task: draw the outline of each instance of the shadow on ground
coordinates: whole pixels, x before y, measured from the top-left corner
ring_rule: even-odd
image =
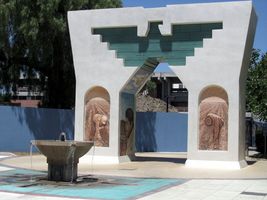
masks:
[[[142,162],[150,161],[161,162],[169,162],[176,163],[185,164],[186,160],[186,158],[174,158],[158,157],[143,157],[145,156],[140,157],[142,156],[138,157],[140,156],[135,156],[133,159],[133,161]]]

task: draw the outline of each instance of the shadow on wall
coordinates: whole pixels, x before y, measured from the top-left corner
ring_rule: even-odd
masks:
[[[12,110],[16,115],[20,123],[23,125],[25,124],[29,128],[30,132],[34,139],[50,139],[54,140],[58,139],[61,132],[65,132],[68,140],[73,140],[74,136],[73,131],[74,133],[74,111],[70,110],[56,109],[30,108],[12,107]]]
[[[8,106],[0,106],[0,128],[1,136],[0,147],[0,151],[21,152],[25,152],[29,151],[30,140],[42,139],[53,140],[58,139],[61,132],[65,132],[68,140],[73,140],[74,136],[74,110],[53,109],[33,108],[12,107]]]
[[[136,143],[136,151],[139,152],[156,152],[157,150],[157,145],[155,135],[155,129],[156,117],[155,113],[150,113],[148,112],[144,114],[146,115],[142,115],[142,113],[137,112],[136,115],[136,135],[135,139]],[[143,126],[140,124],[144,124]]]

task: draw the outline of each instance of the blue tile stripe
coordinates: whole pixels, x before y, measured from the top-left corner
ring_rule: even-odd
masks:
[[[151,194],[170,187],[184,183],[187,180],[181,179],[170,179],[148,178],[137,178],[117,177],[117,179],[122,181],[122,185],[102,185],[83,187],[78,187],[74,185],[67,186],[43,185],[34,185],[26,187],[21,187],[22,185],[29,184],[29,181],[16,181],[16,180],[4,182],[5,178],[17,179],[15,175],[25,175],[29,177],[28,175],[44,175],[44,173],[28,170],[21,170],[19,169],[1,173],[0,178],[1,179],[0,186],[0,191],[28,194],[31,195],[58,196],[59,197],[82,198],[89,198],[107,200],[117,200],[134,199]],[[111,177],[114,179],[116,177]]]

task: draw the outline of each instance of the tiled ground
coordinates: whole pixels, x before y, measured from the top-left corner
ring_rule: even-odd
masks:
[[[176,200],[267,200],[267,180],[224,180],[202,179],[193,180],[177,179],[130,178],[122,177],[97,177],[107,183],[103,184],[90,185],[56,185],[41,181],[36,186],[34,181],[32,186],[27,186],[30,184],[31,174],[33,174],[32,180],[34,180],[45,176],[46,173],[27,170],[15,169],[4,167],[0,167],[1,172],[0,179],[0,199],[7,200],[23,200],[30,199],[37,200],[45,199],[50,200],[59,199],[95,199],[118,200],[130,199],[153,200],[161,199]]]
[[[267,180],[191,180],[181,185],[175,186],[171,188],[151,195],[140,199],[145,200],[154,200],[161,199],[166,197],[169,200],[213,200],[257,200],[267,200]]]
[[[147,196],[139,198],[141,200],[160,200],[164,199],[173,200],[267,200],[267,180],[191,180],[183,184],[171,187],[162,191],[156,192]],[[14,193],[0,192],[0,199],[7,200],[26,200],[30,199],[35,200],[66,200],[71,198],[56,196],[42,196],[34,194],[18,194]],[[110,193],[110,197],[106,197],[105,199],[136,199],[136,197],[126,197],[119,196],[115,193]],[[120,188],[122,193],[127,193],[127,189]],[[70,199],[81,199],[74,197]],[[77,190],[77,196],[79,195]],[[92,197],[87,199],[93,199]],[[68,190],[66,188],[66,193]]]
[[[114,200],[134,199],[158,192],[166,189],[186,182],[186,180],[180,179],[170,179],[148,178],[134,178],[122,177],[100,176],[89,176],[82,182],[76,184],[46,181],[46,172],[41,172],[22,169],[14,169],[2,167],[0,177],[0,191],[21,194],[25,194],[26,196],[17,195],[19,199],[24,198],[28,195],[39,196],[54,196],[60,198],[68,197],[71,198],[93,199]],[[96,177],[97,181],[94,181]]]
[[[159,172],[154,163],[140,163],[145,167],[140,169],[140,174],[144,174],[147,178],[130,178],[129,176],[133,176],[133,170],[123,170],[124,177],[120,177],[116,175],[108,176],[107,173],[117,171],[115,170],[100,171],[107,172],[105,176],[97,176],[100,178],[105,178],[116,184],[108,184],[100,186],[89,186],[85,187],[67,186],[58,186],[46,184],[35,185],[28,187],[20,187],[26,184],[33,173],[37,176],[44,176],[46,172],[18,169],[2,165],[0,165],[0,200],[53,200],[84,199],[96,199],[117,200],[122,199],[130,200],[134,199],[147,200],[204,200],[267,200],[267,178],[260,178],[261,173],[265,177],[266,174],[267,162],[260,162],[261,166],[245,171],[250,173],[250,178],[241,179],[233,176],[233,179],[225,179],[221,178],[207,179],[202,178],[198,179],[186,178],[183,179],[179,178],[172,179],[164,178],[153,178],[149,173],[154,170]],[[160,169],[168,172],[172,174],[174,172],[168,169],[174,165],[167,164],[160,164]],[[232,173],[234,175],[240,171],[234,172],[222,172],[226,174]],[[186,171],[188,176],[195,171]],[[26,162],[23,159],[21,163]],[[205,177],[209,177],[208,173]],[[122,173],[119,169],[118,172]]]

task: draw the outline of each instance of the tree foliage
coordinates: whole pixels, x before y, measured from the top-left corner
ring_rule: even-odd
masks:
[[[250,67],[248,72],[247,87],[247,106],[250,111],[255,114],[261,119],[263,120],[267,120],[267,53],[261,55],[260,51],[254,49],[252,53]]]
[[[121,7],[122,5],[121,0],[30,0],[0,0],[0,83],[5,86],[7,92],[18,84],[20,68],[26,65],[29,76],[35,70],[40,71],[40,80],[42,88],[45,92],[45,106],[63,108],[68,108],[74,106],[75,92],[75,80],[71,49],[67,21],[67,11],[72,10],[91,9]]]
[[[154,93],[157,86],[155,82],[151,80],[148,80],[146,84],[146,88],[148,91],[148,95],[149,93],[152,97],[153,96],[153,92]]]

